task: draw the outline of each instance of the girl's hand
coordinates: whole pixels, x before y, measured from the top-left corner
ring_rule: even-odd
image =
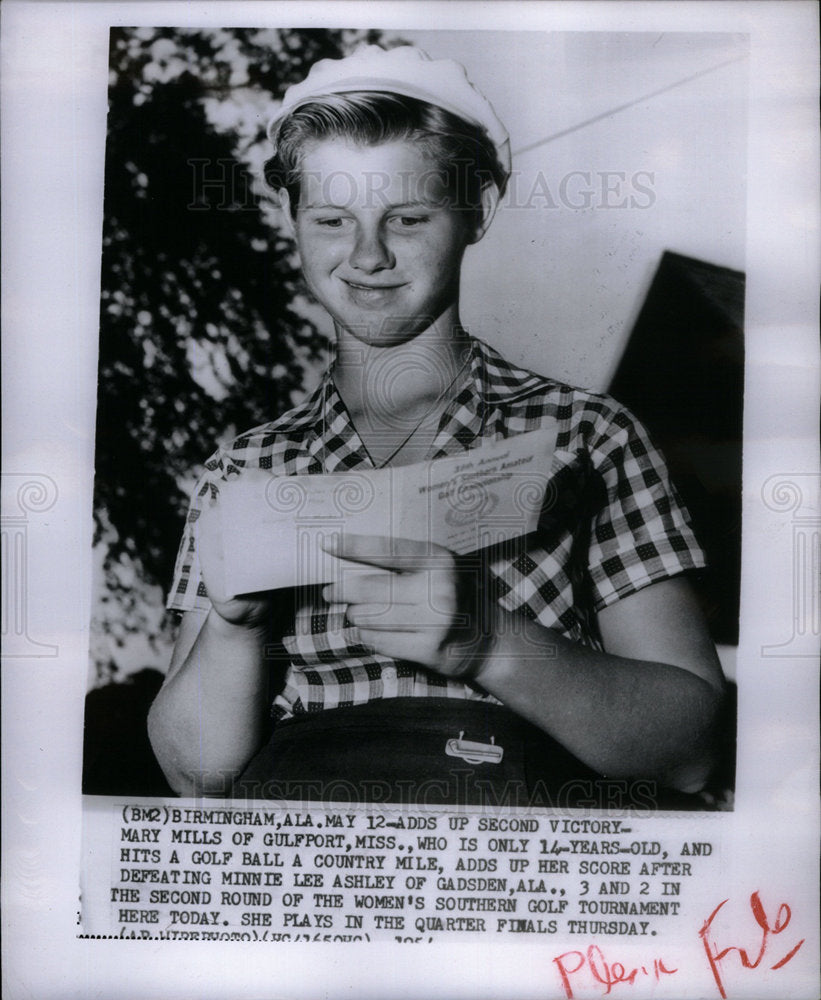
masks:
[[[346,603],[348,620],[356,626],[364,642],[383,655],[417,663],[450,677],[474,678],[481,666],[489,635],[479,599],[482,590],[478,560],[462,559],[444,547],[407,539],[347,534],[340,540],[328,540],[323,547],[336,557],[359,565],[342,567],[341,580],[323,588],[323,598],[330,603]],[[373,567],[373,573],[363,567]]]

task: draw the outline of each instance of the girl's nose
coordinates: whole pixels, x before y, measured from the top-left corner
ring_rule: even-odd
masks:
[[[395,265],[395,258],[386,244],[378,228],[374,227],[361,227],[358,231],[356,241],[350,259],[350,263],[353,268],[368,273],[391,268]]]

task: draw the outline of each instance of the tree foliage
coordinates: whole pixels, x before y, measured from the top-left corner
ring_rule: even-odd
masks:
[[[102,269],[95,501],[95,533],[107,546],[104,569],[109,596],[115,593],[126,632],[147,626],[136,608],[135,574],[143,584],[169,586],[193,472],[231,429],[240,431],[272,418],[292,405],[292,394],[301,388],[305,362],[317,357],[323,343],[311,323],[294,307],[302,286],[290,246],[271,224],[270,208],[255,169],[265,155],[264,126],[277,98],[319,58],[344,56],[363,36],[353,32],[323,30],[183,29],[116,28],[112,30]]]

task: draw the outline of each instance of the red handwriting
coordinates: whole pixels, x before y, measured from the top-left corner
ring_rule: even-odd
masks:
[[[633,985],[640,975],[653,978],[658,982],[663,975],[671,975],[678,970],[666,968],[662,960],[656,958],[649,967],[643,965],[629,969],[621,962],[607,962],[599,945],[590,945],[585,953],[577,950],[566,952],[553,959],[559,973],[568,1000],[572,1000],[574,996],[571,978],[586,971],[594,982],[604,986],[603,995],[608,995],[614,986],[624,983]]]
[[[751,960],[750,952],[743,948],[735,946],[718,949],[712,939],[712,924],[721,909],[729,901],[726,899],[719,903],[704,923],[699,933],[712,972],[720,995],[725,1000],[727,996],[721,974],[720,963],[732,952],[737,952],[743,968],[754,969],[759,967],[767,951],[772,935],[781,934],[788,926],[791,919],[791,909],[785,902],[779,906],[773,925],[769,921],[757,891],[750,896],[750,908],[761,933],[757,956]],[[802,939],[773,964],[768,967],[772,970],[780,969],[792,959],[806,940]]]

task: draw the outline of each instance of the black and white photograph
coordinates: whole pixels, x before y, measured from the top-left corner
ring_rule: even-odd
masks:
[[[740,543],[747,39],[713,34],[422,33],[420,39],[375,30],[113,29],[105,199],[95,506],[102,570],[94,621],[96,683],[87,700],[85,792],[324,800],[664,808],[732,808],[732,694],[714,646],[737,643]],[[522,108],[520,87],[497,85],[508,127],[451,49],[497,80],[515,63],[525,67],[534,99]],[[709,160],[675,153],[698,108],[701,144],[722,146]],[[488,465],[487,447],[528,434],[528,453]],[[471,531],[466,538],[436,532],[434,503]],[[422,498],[419,510],[399,510],[409,492]],[[151,601],[157,589],[166,597],[168,616]],[[703,107],[718,80],[723,99]],[[410,465],[412,477],[383,474]]]
[[[33,231],[8,204],[4,352],[10,364],[12,434],[3,474],[5,688],[21,706],[4,737],[15,879],[10,897],[32,927],[45,886],[44,849],[18,841],[16,825],[72,816],[60,891],[63,946],[94,971],[38,974],[42,996],[303,996],[357,991],[382,996],[549,996],[811,996],[817,971],[817,683],[819,612],[817,425],[817,135],[812,136],[811,4],[671,4],[379,4],[46,4],[12,3],[3,75],[11,82],[3,190],[38,190],[64,214],[37,207]],[[66,51],[72,90],[58,93],[31,67],[36,109],[28,115],[19,50],[26,32],[39,39],[39,67]],[[20,174],[22,138],[37,135],[33,175]],[[157,956],[156,969],[115,981],[141,954]],[[366,986],[362,948],[376,948],[375,978]],[[9,746],[39,744],[39,766]],[[310,973],[290,964],[310,944]],[[44,26],[48,6],[68,34]]]

